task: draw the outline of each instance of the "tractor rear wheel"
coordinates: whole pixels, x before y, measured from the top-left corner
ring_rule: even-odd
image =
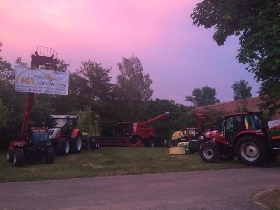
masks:
[[[200,155],[203,160],[203,161],[208,162],[219,162],[220,158],[220,153],[218,147],[213,143],[209,141],[201,144]]]
[[[58,140],[57,144],[56,151],[59,155],[63,155],[64,156],[69,154],[70,150],[70,144],[68,140],[69,139],[63,138],[62,138]]]
[[[13,160],[14,166],[22,166],[24,162],[25,158],[24,155],[24,150],[21,148],[16,148],[14,151],[14,156]]]
[[[53,147],[47,147],[45,151],[44,158],[44,163],[49,164],[50,164],[54,163],[55,159],[55,153]]]
[[[237,144],[237,156],[239,161],[247,165],[255,165],[255,166],[264,164],[268,161],[269,155],[269,149],[266,140],[258,137],[254,135],[248,135],[240,138]]]
[[[7,161],[11,163],[13,163],[14,159],[14,153],[12,151],[8,150],[7,153]]]
[[[79,132],[76,137],[74,139],[71,145],[71,149],[73,153],[79,153],[81,151],[83,140],[82,141],[82,136]]]

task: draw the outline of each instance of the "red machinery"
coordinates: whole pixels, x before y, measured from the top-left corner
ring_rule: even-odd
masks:
[[[22,166],[25,160],[32,159],[30,160],[37,159],[42,159],[43,157],[45,163],[53,163],[55,159],[54,150],[48,137],[48,133],[45,127],[30,127],[29,121],[34,103],[34,93],[28,93],[28,96],[25,109],[20,136],[20,140],[15,140],[10,142],[7,154],[7,161],[14,163],[14,166]],[[48,66],[56,70],[57,66],[56,67],[57,60],[55,57],[56,52],[53,49],[49,50],[49,53],[51,53],[51,56],[47,56],[44,54],[38,53],[38,49],[40,50],[42,48],[37,48],[36,52],[32,55],[31,68],[39,68],[40,65]]]
[[[263,120],[260,112],[243,112],[225,116],[222,121],[221,131],[204,133],[200,138],[201,143],[200,148],[200,155],[203,160],[207,162],[217,162],[221,160],[233,160],[236,156],[240,162],[249,165],[261,165],[265,163],[270,159],[274,159],[278,156],[280,148],[280,138],[275,138],[276,136],[280,136],[280,129],[268,130]]]
[[[82,134],[81,130],[76,127],[77,125],[78,118],[77,116],[69,115],[51,115],[51,120],[50,118],[48,133],[49,131],[49,138],[51,141],[55,149],[55,152],[59,155],[67,155],[71,152],[74,153],[78,153],[81,151],[82,147]]]
[[[90,138],[91,140],[90,144],[95,145],[96,141],[97,143],[98,141],[100,146],[122,146],[139,147],[146,146],[153,147],[155,146],[156,138],[156,134],[155,129],[148,125],[158,120],[166,117],[170,117],[170,113],[166,111],[166,113],[160,115],[156,117],[145,122],[119,122],[116,131],[116,135],[111,137],[105,137],[95,136]]]

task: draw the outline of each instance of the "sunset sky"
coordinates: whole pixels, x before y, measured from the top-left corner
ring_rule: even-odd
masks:
[[[101,64],[103,68],[111,68],[112,83],[116,83],[116,77],[120,74],[117,63],[122,61],[123,57],[129,58],[133,55],[139,58],[144,68],[144,74],[149,74],[153,82],[151,87],[154,91],[153,98],[173,100],[177,103],[185,105],[192,105],[185,101],[185,97],[192,94],[193,89],[208,86],[216,89],[217,97],[221,102],[233,100],[233,91],[231,87],[234,82],[243,79],[253,88],[251,92],[253,97],[258,96],[259,85],[255,80],[253,75],[245,70],[246,66],[238,63],[236,57],[239,46],[237,37],[232,37],[228,39],[224,46],[219,46],[212,40],[213,30],[201,28],[192,25],[191,12],[200,0],[74,0],[0,0],[0,40],[3,44],[1,56],[13,65],[17,56],[21,56],[24,62],[30,63],[30,56],[37,45],[55,48],[59,58],[70,64],[69,70],[73,72],[80,67],[82,61],[91,60]]]

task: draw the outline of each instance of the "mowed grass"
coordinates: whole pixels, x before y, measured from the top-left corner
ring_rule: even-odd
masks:
[[[65,156],[58,156],[53,164],[44,164],[41,162],[27,162],[23,167],[14,167],[13,164],[6,161],[6,155],[3,151],[0,155],[0,182],[13,182],[24,181],[45,180],[96,177],[122,175],[145,174],[172,172],[179,172],[205,170],[215,170],[224,169],[241,168],[250,167],[242,164],[237,160],[229,162],[209,163],[203,162],[198,154],[174,155],[170,155],[168,148],[160,147],[150,148],[144,147],[140,148],[118,147],[103,147],[97,150],[84,150],[78,154],[72,154]],[[268,163],[267,167],[279,167],[280,163],[278,162]]]

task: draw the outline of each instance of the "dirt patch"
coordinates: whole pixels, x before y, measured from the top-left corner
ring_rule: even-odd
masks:
[[[253,199],[255,203],[256,203],[264,209],[276,210],[280,210],[280,188],[276,188],[272,189],[268,189],[264,191],[258,193],[253,196]]]

